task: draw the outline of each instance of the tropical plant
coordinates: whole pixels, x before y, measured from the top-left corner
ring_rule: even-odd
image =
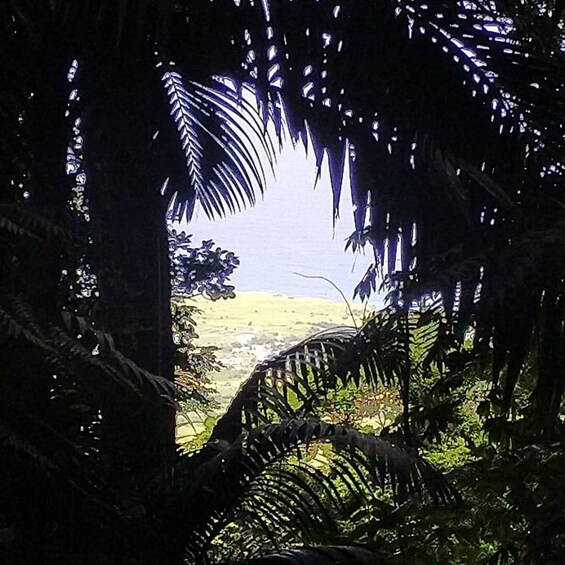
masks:
[[[196,424],[204,424],[203,436],[208,433],[219,407],[215,397],[217,393],[210,377],[224,366],[216,357],[217,347],[199,344],[195,316],[199,311],[198,306],[179,302],[175,300],[171,303],[173,327],[173,342],[175,350],[175,380],[177,395],[177,442],[185,443],[178,433],[179,426],[187,425],[191,430],[191,446],[201,446],[202,440],[197,432]]]
[[[198,343],[197,324],[194,316],[202,311],[188,299],[201,296],[213,301],[221,299],[235,298],[235,287],[229,283],[229,278],[240,263],[234,253],[215,246],[212,240],[202,241],[201,247],[194,247],[191,243],[191,236],[170,226],[169,231],[169,254],[171,265],[171,290],[173,299],[171,303],[172,332],[174,351],[175,382],[177,386],[179,413],[176,421],[183,421],[195,431],[194,419],[210,428],[214,418],[213,413],[219,407],[214,398],[215,390],[210,379],[210,374],[221,369],[222,364],[216,357],[217,347]],[[199,442],[199,438],[193,438],[194,442]]]
[[[428,326],[431,350],[440,362],[447,355],[444,340],[452,340],[456,354],[471,323],[476,351],[492,363],[492,390],[485,407],[496,414],[498,428],[512,427],[513,398],[526,360],[531,364],[532,396],[522,417],[529,442],[546,450],[562,433],[564,319],[563,266],[565,244],[563,194],[564,7],[562,1],[484,0],[475,1],[267,0],[92,2],[10,0],[0,4],[1,229],[5,232],[1,252],[3,409],[11,419],[2,430],[3,446],[11,454],[5,484],[12,485],[18,476],[36,477],[34,462],[52,468],[33,435],[43,428],[56,461],[73,461],[70,452],[93,459],[101,436],[100,474],[111,482],[112,497],[102,496],[103,524],[112,524],[116,501],[133,501],[123,513],[137,523],[142,477],[166,476],[174,466],[173,407],[136,393],[140,385],[168,400],[175,362],[171,334],[167,214],[190,218],[196,199],[209,215],[223,215],[253,201],[266,184],[259,154],[274,159],[265,124],[270,120],[278,137],[311,144],[319,168],[327,156],[337,212],[345,163],[349,159],[356,230],[350,245],[372,244],[376,262],[357,290],[364,297],[376,284],[376,271],[383,269],[394,289],[391,299],[405,330],[411,324],[410,309],[419,298],[441,299]],[[208,444],[202,455],[212,470],[227,455],[236,476],[243,477],[237,454],[255,438],[249,430],[276,410],[288,412],[286,431],[298,442],[306,432],[333,438],[337,429],[302,421],[310,408],[299,392],[310,383],[305,371],[281,387],[299,397],[282,400],[256,374],[215,430],[222,455],[213,458]],[[37,540],[45,539],[50,508],[60,508],[68,533],[76,522],[62,507],[65,499],[90,495],[82,464],[70,464],[68,477],[52,473],[31,492],[45,511],[19,515],[17,522]],[[403,401],[400,437],[409,444],[416,440],[408,343],[405,338],[389,348],[403,361],[398,385]],[[221,520],[218,513],[213,521],[192,522],[188,547],[198,555]],[[100,295],[96,301],[78,302],[69,285],[85,273]],[[535,530],[559,542],[557,506],[537,520]],[[123,536],[123,546],[143,547],[164,532],[126,527],[136,540]],[[260,432],[274,455],[282,452],[282,421]],[[203,513],[219,502],[205,490],[194,493]],[[322,385],[310,387],[321,394],[337,380],[322,371]],[[53,502],[45,493],[71,493]],[[104,417],[88,436],[100,409]],[[418,485],[410,477],[401,491]]]
[[[117,543],[126,548],[133,542],[123,517],[131,514],[148,469],[172,466],[173,445],[162,441],[170,435],[163,428],[169,425],[174,408],[175,389],[170,381],[147,372],[117,350],[112,336],[96,328],[90,321],[65,308],[56,317],[51,311],[52,300],[44,304],[37,301],[35,276],[40,278],[51,258],[51,247],[61,250],[71,246],[75,233],[41,216],[33,202],[5,204],[7,195],[4,191],[0,217],[0,258],[3,270],[0,285],[0,340],[1,346],[0,383],[0,418],[1,498],[0,523],[4,535],[0,547],[0,558],[7,563],[49,563],[49,551],[56,553],[62,531],[67,554],[84,552],[82,545],[92,548],[102,546],[118,530]],[[150,461],[142,451],[131,449],[131,440],[152,442],[157,460]],[[127,407],[131,418],[126,429],[123,418],[117,417],[121,406]],[[67,296],[65,304],[74,304]]]
[[[448,334],[438,339],[447,325],[444,316],[434,317],[435,305],[429,302],[425,308],[411,310],[410,381],[408,410],[412,442],[428,460],[445,473],[461,493],[464,504],[459,507],[417,507],[410,500],[396,507],[378,498],[361,507],[344,522],[340,531],[342,542],[361,541],[378,548],[385,563],[402,563],[409,560],[419,563],[439,563],[530,564],[557,563],[563,558],[563,516],[558,491],[562,483],[563,441],[551,443],[540,442],[537,429],[532,426],[528,416],[531,410],[530,400],[535,384],[535,360],[528,359],[524,373],[516,388],[509,415],[505,414],[502,404],[493,399],[489,384],[491,371],[473,350],[471,336],[464,348],[458,348],[456,339]],[[397,437],[402,430],[402,417],[380,432],[381,437]],[[429,327],[435,327],[436,336],[429,336]]]
[[[357,230],[352,244],[372,242],[378,262],[393,276],[398,258],[402,269],[392,278],[403,305],[425,293],[440,292],[455,332],[460,336],[471,319],[477,326],[477,348],[495,350],[493,383],[507,407],[534,329],[541,347],[556,332],[543,324],[559,323],[544,313],[557,300],[560,271],[555,269],[561,250],[560,207],[549,204],[560,190],[562,142],[560,92],[564,78],[560,5],[537,6],[508,2],[390,2],[377,3],[203,2],[201,7],[142,2],[135,16],[128,4],[102,5],[94,17],[94,3],[81,8],[60,2],[35,10],[18,2],[15,15],[7,10],[8,52],[26,53],[13,75],[37,62],[29,56],[42,37],[42,56],[59,65],[70,48],[79,64],[73,87],[80,97],[77,113],[86,112],[84,158],[92,170],[88,192],[93,216],[93,263],[104,298],[96,316],[128,355],[151,371],[172,375],[168,304],[169,291],[163,212],[170,202],[173,217],[190,216],[196,196],[210,215],[225,214],[252,200],[265,181],[254,148],[263,147],[265,155],[273,155],[261,123],[270,119],[281,137],[286,122],[291,139],[311,142],[319,167],[327,154],[337,209],[345,160],[349,154]],[[563,389],[552,355],[560,349],[552,345],[543,353],[534,420],[551,435]],[[63,79],[48,92],[57,92],[60,113],[68,103],[68,87]],[[245,96],[245,83],[253,84],[262,119],[258,120]],[[40,87],[27,106],[25,129],[33,125],[31,108],[39,108],[43,100]],[[122,319],[136,320],[137,330],[120,336]],[[123,163],[144,163],[128,173],[127,182],[122,182]],[[359,288],[363,295],[374,283],[373,271]],[[159,305],[152,311],[140,307],[141,300]],[[215,21],[214,35],[204,32]],[[153,187],[162,186],[163,198]]]
[[[357,229],[352,245],[372,243],[377,263],[393,274],[399,300],[406,304],[425,293],[439,292],[457,334],[474,318],[478,346],[495,348],[494,387],[508,359],[512,359],[502,395],[507,406],[534,328],[541,348],[552,331],[561,273],[555,266],[563,248],[559,200],[562,166],[563,16],[562,3],[413,1],[295,2],[288,0],[258,2],[225,0],[192,4],[153,1],[75,4],[64,1],[34,5],[15,1],[3,9],[7,84],[16,86],[5,98],[16,97],[6,120],[16,144],[7,150],[13,155],[31,131],[39,148],[45,135],[54,155],[41,161],[50,182],[63,175],[50,174],[65,153],[69,138],[64,115],[70,97],[66,74],[73,60],[78,62],[73,90],[87,141],[82,150],[88,173],[87,191],[92,213],[93,264],[104,300],[96,317],[114,335],[125,352],[149,370],[172,376],[166,233],[163,220],[167,207],[175,218],[190,217],[196,198],[211,216],[236,211],[265,186],[257,149],[273,157],[263,124],[270,119],[282,140],[286,123],[291,140],[311,144],[319,167],[327,155],[337,211],[345,162],[349,158]],[[562,387],[553,355],[559,348],[548,345],[536,394],[536,421],[549,433],[556,419]],[[124,318],[135,320],[139,329],[121,337],[120,324]],[[246,96],[246,84],[252,84],[261,119]],[[25,185],[43,184],[38,163]],[[358,290],[365,295],[375,280],[371,270]],[[46,187],[42,193],[54,208],[64,208],[65,198],[47,198]],[[50,80],[30,82],[40,68]],[[152,311],[138,307],[141,301],[159,305]],[[39,199],[39,190],[28,191]]]
[[[0,222],[1,258],[7,269],[1,288],[0,317],[2,342],[0,452],[3,461],[0,521],[3,533],[0,556],[8,563],[82,561],[94,556],[116,562],[133,558],[148,564],[165,559],[179,563],[183,555],[192,563],[233,559],[232,546],[219,543],[221,531],[232,524],[245,539],[245,559],[275,551],[286,543],[326,543],[327,547],[289,550],[286,558],[321,559],[350,558],[361,564],[375,562],[375,554],[361,548],[331,546],[339,540],[338,522],[351,507],[336,485],[345,476],[345,491],[362,501],[377,491],[395,501],[426,494],[441,503],[457,500],[457,492],[413,451],[338,424],[326,424],[317,417],[315,407],[339,384],[394,382],[403,372],[404,355],[396,312],[390,311],[358,331],[352,328],[331,329],[302,343],[259,366],[214,429],[210,440],[197,452],[176,454],[162,441],[175,394],[169,380],[149,374],[117,350],[112,336],[97,329],[91,320],[64,309],[58,320],[47,317],[24,283],[29,274],[26,253],[37,257],[59,237],[67,247],[75,235],[33,214],[34,202],[22,202],[6,208]],[[324,463],[329,473],[301,459],[311,444],[322,441],[331,442],[338,451]],[[123,428],[117,412],[127,401],[130,431]],[[152,461],[139,448],[152,441],[160,459]],[[275,558],[284,562],[284,553]]]

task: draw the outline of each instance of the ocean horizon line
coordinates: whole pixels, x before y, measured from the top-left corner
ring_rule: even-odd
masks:
[[[202,301],[202,300],[221,303],[225,301],[237,300],[239,296],[249,296],[253,295],[264,298],[279,298],[291,300],[305,300],[329,302],[335,304],[349,305],[358,308],[362,308],[366,305],[358,299],[349,298],[346,296],[346,300],[335,290],[335,296],[327,295],[322,297],[319,293],[315,294],[296,293],[267,290],[247,290],[249,289],[239,290],[237,288],[234,290],[235,296],[228,298],[221,298],[213,300],[205,296],[199,295],[190,298],[178,297],[173,297],[174,300],[191,300]],[[376,304],[370,304],[372,307]]]

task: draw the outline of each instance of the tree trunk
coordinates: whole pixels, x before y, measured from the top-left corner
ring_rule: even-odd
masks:
[[[96,323],[113,335],[118,349],[144,369],[172,380],[174,371],[170,304],[170,280],[166,218],[167,201],[161,196],[160,189],[165,180],[169,160],[167,149],[156,134],[169,120],[166,97],[150,56],[127,57],[110,50],[96,53],[82,65],[85,105],[85,161],[88,177],[87,192],[94,230],[93,254],[100,297]],[[139,402],[127,405],[125,399],[117,399],[114,407],[107,407],[104,419],[110,433],[117,439],[122,434],[121,451],[132,471],[151,474],[174,449],[174,409],[164,405],[141,408]]]

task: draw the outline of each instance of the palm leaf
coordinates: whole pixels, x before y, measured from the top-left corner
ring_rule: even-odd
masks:
[[[163,75],[164,84],[169,96],[172,115],[177,125],[186,162],[189,184],[186,188],[174,187],[170,212],[172,219],[191,219],[194,202],[193,193],[208,216],[224,216],[255,202],[257,192],[264,193],[266,180],[263,162],[272,165],[274,157],[271,141],[265,129],[258,121],[257,110],[225,81],[218,80],[207,86],[191,82],[185,87],[181,75],[176,71],[170,70]]]
[[[0,329],[7,340],[13,342],[14,346],[20,347],[23,342],[36,353],[44,356],[47,363],[53,367],[74,365],[77,373],[90,371],[95,373],[98,379],[103,377],[120,387],[142,397],[148,394],[158,401],[170,404],[174,402],[174,385],[166,379],[152,374],[138,366],[115,349],[113,339],[110,335],[95,329],[83,319],[64,311],[63,320],[66,330],[54,325],[45,328],[37,319],[35,314],[22,297],[2,292],[0,296]],[[91,383],[94,391],[98,384]]]
[[[343,426],[293,419],[256,428],[249,433],[243,433],[235,442],[211,441],[199,452],[185,458],[178,466],[165,523],[177,532],[174,537],[183,540],[192,559],[204,554],[212,541],[227,524],[238,518],[238,513],[247,516],[253,507],[258,527],[262,522],[277,523],[283,530],[299,524],[304,541],[317,542],[336,531],[336,518],[343,506],[344,500],[331,484],[333,475],[320,473],[315,468],[301,469],[283,463],[287,455],[295,453],[298,446],[309,446],[312,442],[329,441],[338,449],[335,471],[339,477],[348,472],[355,477],[346,490],[358,495],[360,491],[368,493],[388,487],[398,500],[408,496],[422,496],[424,491],[435,500],[445,502],[458,500],[458,495],[442,476],[416,456],[375,436],[354,431]]]
[[[387,385],[398,381],[404,373],[406,360],[404,343],[407,338],[406,330],[396,310],[380,312],[360,330],[349,327],[332,328],[315,335],[258,365],[248,380],[244,383],[225,414],[217,423],[212,438],[232,440],[240,433],[242,427],[249,429],[259,423],[269,422],[273,417],[290,418],[303,418],[311,415],[316,405],[324,400],[329,392],[350,382],[358,385],[363,381],[374,387],[379,383]]]

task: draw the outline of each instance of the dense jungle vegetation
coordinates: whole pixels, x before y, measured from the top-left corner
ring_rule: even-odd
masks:
[[[9,564],[352,563],[564,563],[565,557],[564,387],[565,383],[565,1],[515,0],[1,0],[0,15],[0,562]],[[258,365],[200,447],[184,451],[175,444],[175,412],[180,402],[206,403],[201,384],[214,359],[195,350],[190,312],[171,307],[171,293],[204,293],[216,299],[234,290],[202,268],[183,234],[169,233],[166,219],[190,219],[196,202],[213,218],[235,212],[259,198],[279,143],[306,143],[320,167],[329,166],[336,216],[347,159],[353,202],[356,228],[347,247],[371,249],[376,260],[354,292],[365,300],[384,276],[389,305],[358,327],[329,329]],[[220,250],[210,261],[226,277],[236,258]]]

